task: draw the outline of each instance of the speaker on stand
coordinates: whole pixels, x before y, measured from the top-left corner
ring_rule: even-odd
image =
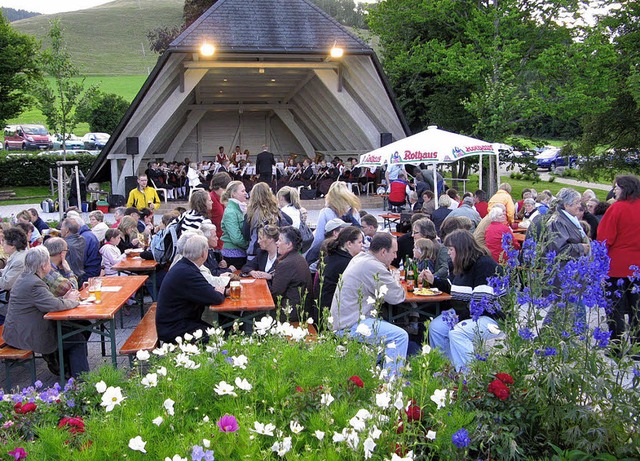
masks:
[[[392,143],[393,139],[391,133],[386,132],[382,132],[381,134],[380,132],[380,147],[382,147]]]
[[[126,154],[132,156],[132,174],[136,177],[135,164],[134,157],[139,155],[139,137],[126,137]],[[128,197],[128,190],[127,195]]]

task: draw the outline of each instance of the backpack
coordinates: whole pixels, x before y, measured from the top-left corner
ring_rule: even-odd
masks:
[[[151,239],[150,247],[154,260],[161,264],[171,263],[176,255],[178,238],[179,239],[182,232],[181,231],[182,219],[173,219],[166,227],[155,234]]]
[[[302,244],[300,252],[303,253],[307,252],[311,247],[314,240],[314,234],[305,222],[301,220],[299,228],[302,238]]]

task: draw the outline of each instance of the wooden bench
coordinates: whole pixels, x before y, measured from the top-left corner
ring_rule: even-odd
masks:
[[[35,356],[32,350],[27,350],[17,349],[7,345],[2,336],[4,325],[0,325],[0,361],[5,361],[6,383],[5,390],[10,391],[12,386],[11,375],[12,370],[18,367],[28,368],[30,370],[33,384],[36,380],[36,371]]]
[[[126,341],[120,350],[120,354],[129,356],[130,365],[133,365],[133,361],[136,353],[141,350],[151,351],[157,347],[158,343],[158,338],[155,321],[156,317],[156,311],[157,303],[152,303],[145,315]]]

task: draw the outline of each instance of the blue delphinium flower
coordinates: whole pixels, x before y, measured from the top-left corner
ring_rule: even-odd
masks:
[[[520,328],[518,332],[519,336],[523,339],[528,341],[533,339],[534,337],[534,333],[528,328]]]
[[[596,327],[593,331],[593,337],[598,347],[605,348],[609,343],[610,338],[612,333],[612,331],[601,330],[600,327]]]
[[[536,251],[537,245],[534,239],[528,237],[523,243],[521,250],[522,259],[525,264],[530,264],[534,262]]]
[[[459,318],[454,309],[450,309],[448,310],[443,312],[442,315],[442,319],[449,327],[449,329],[453,329],[458,322]]]
[[[636,378],[640,378],[640,369],[638,367],[634,367],[633,370],[634,375]]]
[[[468,431],[464,427],[452,435],[452,441],[454,445],[458,448],[464,448],[468,446],[471,442]]]
[[[558,353],[557,352],[556,348],[551,347],[547,347],[543,350],[541,349],[537,349],[534,351],[536,355],[540,355],[541,354],[545,356],[554,356]]]
[[[488,352],[485,352],[481,354],[476,353],[475,356],[476,360],[486,362],[487,359],[489,354]]]

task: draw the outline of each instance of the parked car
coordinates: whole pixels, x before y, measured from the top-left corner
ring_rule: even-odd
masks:
[[[110,135],[105,133],[86,133],[82,139],[84,143],[84,149],[90,150],[99,149],[97,150],[103,149],[110,137]]]
[[[24,150],[52,149],[52,143],[49,138],[47,129],[42,125],[35,125],[19,124],[17,125],[9,125],[4,128],[4,146],[5,150],[15,149]]]
[[[83,139],[71,133],[67,135],[65,143],[67,150],[72,149],[84,149],[84,143]],[[62,149],[62,134],[56,133],[50,136],[53,138],[53,146],[52,148],[57,150]]]
[[[577,156],[567,156],[562,154],[562,149],[555,147],[548,147],[535,157],[538,168],[542,168],[547,169],[551,172],[555,172],[557,167],[562,166],[567,166],[572,169],[577,161]]]

